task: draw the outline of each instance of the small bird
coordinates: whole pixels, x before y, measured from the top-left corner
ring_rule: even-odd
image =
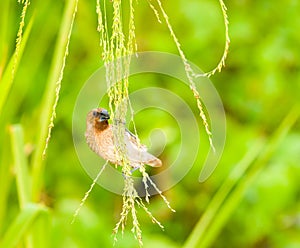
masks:
[[[85,132],[86,141],[91,150],[106,160],[116,165],[121,165],[122,162],[117,154],[116,148],[114,144],[114,137],[113,130],[117,127],[114,125],[110,125],[108,122],[110,116],[107,110],[102,108],[97,108],[90,111],[87,116],[86,123],[86,134]],[[133,168],[137,168],[145,164],[149,165],[153,167],[158,167],[162,165],[161,160],[151,154],[147,152],[146,146],[139,144],[136,136],[132,134],[129,130],[125,129],[124,136],[124,142],[125,146],[126,156],[130,164]]]

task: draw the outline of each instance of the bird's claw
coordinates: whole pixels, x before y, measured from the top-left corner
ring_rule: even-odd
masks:
[[[130,177],[132,175],[134,171],[138,170],[140,167],[141,166],[136,166],[138,167],[134,167],[131,171],[130,169]],[[125,173],[123,172],[122,171],[122,175],[125,180],[127,177]]]

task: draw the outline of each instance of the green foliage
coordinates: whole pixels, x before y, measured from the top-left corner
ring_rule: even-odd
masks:
[[[300,243],[299,232],[300,158],[298,109],[292,107],[298,104],[300,96],[300,38],[297,32],[300,28],[299,15],[300,4],[296,1],[263,1],[231,1],[227,3],[231,44],[225,69],[212,77],[225,106],[227,118],[227,141],[222,158],[216,170],[208,180],[200,184],[197,179],[209,145],[202,130],[200,152],[193,167],[181,182],[165,193],[176,213],[171,213],[159,197],[152,197],[149,209],[165,228],[164,232],[148,221],[147,213],[138,213],[143,236],[144,247],[264,247],[298,247]],[[16,40],[22,8],[16,1],[4,0],[0,4],[0,113],[0,247],[111,247],[113,242],[111,234],[119,215],[122,204],[122,198],[96,185],[74,224],[71,224],[73,214],[92,181],[83,171],[73,148],[72,131],[72,112],[76,98],[84,82],[102,64],[97,27],[96,2],[80,1],[71,39],[69,53],[56,112],[57,116],[46,158],[42,161],[42,156],[57,85],[75,1],[60,2],[47,0],[31,2],[27,9],[23,34],[13,81],[11,75]],[[169,16],[169,20],[188,59],[201,67],[205,71],[211,71],[220,59],[224,46],[224,29],[222,13],[217,0],[164,1],[164,6]],[[158,23],[154,14],[146,1],[139,1],[135,11],[136,35],[138,50],[159,50],[176,53],[176,48],[165,26]],[[177,154],[180,145],[180,136],[170,117],[162,114],[155,124],[149,115],[140,119],[137,113],[136,126],[142,143],[148,143],[146,138],[153,127],[165,129],[169,135],[163,158],[166,162]],[[196,114],[197,107],[188,87],[177,83],[174,79],[159,75],[142,75],[132,79],[129,90],[139,89],[141,82],[143,87],[154,86],[167,88],[184,98]],[[132,237],[129,226],[115,247],[136,247],[137,243]]]
[[[32,229],[33,223],[37,218],[41,218],[41,214],[47,210],[42,206],[37,204],[33,204],[29,203],[30,204],[25,204],[21,212],[16,216],[15,220],[11,223],[9,227],[6,231],[0,243],[0,246],[8,248],[15,247],[20,243],[22,237],[31,229]],[[48,245],[44,243],[47,240],[43,240],[43,244]],[[49,225],[51,223],[47,222],[45,224]]]

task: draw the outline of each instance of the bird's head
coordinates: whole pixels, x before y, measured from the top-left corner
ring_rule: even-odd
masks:
[[[106,121],[110,119],[110,116],[107,110],[102,108],[96,108],[98,109],[93,109],[90,113],[93,119],[97,121],[98,122],[108,122]]]
[[[95,130],[102,131],[108,128],[109,126],[108,120],[110,119],[110,116],[107,110],[103,108],[95,108],[88,112],[86,120],[87,129],[90,130]]]

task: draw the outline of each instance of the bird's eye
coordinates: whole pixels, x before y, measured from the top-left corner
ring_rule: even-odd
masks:
[[[93,116],[96,117],[100,114],[96,111],[93,111]]]

